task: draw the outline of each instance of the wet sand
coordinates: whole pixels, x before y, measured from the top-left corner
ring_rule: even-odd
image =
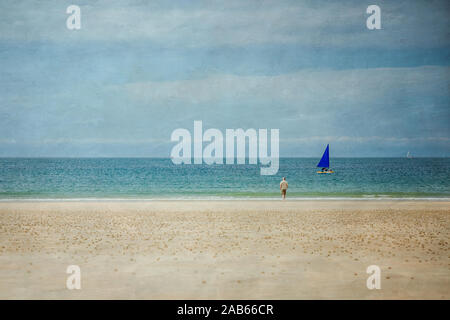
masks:
[[[156,201],[152,202],[0,202],[0,299],[289,299],[450,299],[450,202],[439,201]],[[66,289],[67,265],[78,265],[81,269],[81,290]],[[381,270],[381,290],[368,290],[366,267],[377,264]]]

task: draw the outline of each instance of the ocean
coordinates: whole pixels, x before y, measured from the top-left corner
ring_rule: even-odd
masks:
[[[450,158],[332,158],[333,174],[316,174],[318,158],[281,158],[279,172],[273,176],[261,176],[259,166],[251,165],[174,165],[170,159],[156,158],[0,158],[0,201],[19,200],[105,200],[208,199],[280,199],[279,183],[282,177],[286,177],[289,184],[287,199],[315,199],[319,198],[338,199],[373,199],[396,198],[404,199],[431,198],[448,199],[450,195]]]

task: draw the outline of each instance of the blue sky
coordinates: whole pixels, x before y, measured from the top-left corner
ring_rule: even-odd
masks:
[[[417,156],[450,156],[449,23],[450,3],[446,1],[126,1],[1,1],[0,9],[0,156],[153,156],[168,157],[173,144],[169,134],[178,127],[193,130],[193,120],[202,120],[204,128],[280,128],[280,156],[320,156],[328,142],[334,156],[404,156],[408,150]],[[366,7],[375,3],[381,7],[381,30],[367,30]],[[81,7],[81,30],[68,30],[66,9],[71,3]]]

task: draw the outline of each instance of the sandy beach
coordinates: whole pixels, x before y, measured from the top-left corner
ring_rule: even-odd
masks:
[[[450,299],[450,202],[440,201],[170,201],[127,202],[0,202],[0,299],[289,299]],[[81,290],[66,289],[67,265],[78,265],[81,270]],[[368,290],[366,267],[377,264],[381,270],[381,290]]]

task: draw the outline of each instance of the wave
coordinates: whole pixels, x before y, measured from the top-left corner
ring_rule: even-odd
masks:
[[[123,198],[107,197],[71,197],[45,198],[39,197],[21,198],[0,198],[0,202],[140,202],[163,201],[243,201],[278,201],[282,198],[279,196],[275,197],[227,196],[205,196],[201,197],[197,196],[174,196],[172,197],[163,197],[139,198],[127,197]],[[356,197],[352,196],[322,196],[310,197],[306,196],[300,197],[292,196],[285,199],[288,201],[369,201],[450,201],[450,197],[446,196],[441,196],[403,197],[365,195]]]

